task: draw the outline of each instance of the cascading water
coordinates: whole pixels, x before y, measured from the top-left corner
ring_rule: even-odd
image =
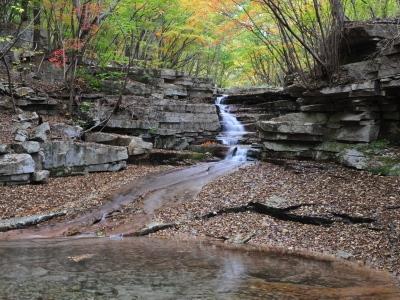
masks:
[[[226,99],[226,96],[218,97],[215,104],[219,108],[223,130],[217,138],[225,145],[230,146],[229,153],[225,159],[239,162],[243,162],[247,161],[247,157],[248,149],[244,146],[239,145],[239,142],[247,132],[244,127],[240,122],[235,115],[230,112],[229,106],[224,104],[224,100]]]

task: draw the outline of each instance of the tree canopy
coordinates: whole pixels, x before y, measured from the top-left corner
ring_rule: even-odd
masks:
[[[339,37],[332,35],[332,28],[347,20],[363,20],[375,18],[392,18],[397,16],[399,11],[399,1],[395,0],[279,0],[75,0],[1,0],[0,23],[13,25],[16,31],[29,27],[34,29],[34,48],[44,50],[53,60],[61,64],[74,62],[101,65],[122,65],[130,63],[141,67],[172,68],[183,71],[195,76],[212,77],[219,86],[246,85],[279,85],[287,74],[297,73],[301,77],[311,74],[326,75],[332,72],[337,64],[335,50]]]

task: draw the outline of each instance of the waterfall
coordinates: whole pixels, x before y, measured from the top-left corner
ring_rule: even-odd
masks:
[[[231,113],[229,106],[224,104],[224,100],[225,100],[227,96],[218,97],[215,104],[219,108],[220,112],[222,126],[223,130],[217,138],[219,140],[225,145],[229,146],[230,148],[226,159],[239,162],[243,162],[247,161],[247,156],[248,150],[245,146],[239,145],[241,138],[247,133],[244,127],[234,114]]]

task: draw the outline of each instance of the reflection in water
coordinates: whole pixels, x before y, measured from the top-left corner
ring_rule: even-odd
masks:
[[[400,293],[391,284],[386,275],[339,263],[257,251],[230,250],[217,246],[161,240],[137,239],[112,240],[107,239],[79,239],[81,240],[21,242],[0,243],[0,299],[328,299],[344,299],[399,299]]]
[[[218,292],[222,292],[222,293],[230,291],[237,291],[237,287],[240,285],[240,281],[244,279],[244,278],[247,273],[247,271],[240,257],[234,257],[230,256],[227,258],[222,258],[223,263],[223,267],[220,272],[217,278],[217,282]]]

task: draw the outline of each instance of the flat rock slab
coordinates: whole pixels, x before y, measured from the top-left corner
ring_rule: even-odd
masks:
[[[121,147],[90,143],[79,143],[68,141],[52,141],[44,144],[43,147],[45,155],[44,168],[50,170],[60,168],[97,165],[108,164],[115,162],[123,161],[128,159],[128,153],[126,147]]]
[[[29,174],[35,172],[35,163],[32,157],[28,154],[7,154],[0,157],[0,176],[18,175],[23,174]]]
[[[47,214],[36,215],[24,217],[13,218],[4,220],[0,220],[0,232],[3,232],[16,229],[20,229],[39,224],[39,223],[47,221],[53,218],[62,216],[67,215],[65,211],[61,212],[55,212]]]

